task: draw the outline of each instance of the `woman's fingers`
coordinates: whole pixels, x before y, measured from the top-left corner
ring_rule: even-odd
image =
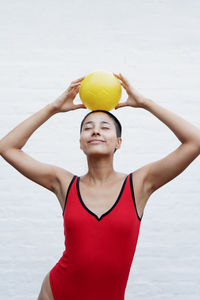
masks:
[[[116,109],[126,106],[126,105],[119,104],[114,108]]]
[[[74,91],[78,92],[80,87],[80,83],[75,83],[77,84],[71,84],[68,88],[68,90],[69,92]]]
[[[71,87],[75,87],[79,85],[80,85],[79,81],[78,83],[71,83],[70,87],[71,85]]]
[[[119,103],[118,104],[115,108],[116,109],[123,107],[128,106],[128,102],[126,101]]]
[[[81,81],[86,77],[84,76],[76,80],[72,81],[72,83],[75,83]]]
[[[114,73],[113,73],[123,84],[127,85],[128,83],[128,81],[123,77],[121,73],[118,74],[120,75],[118,75]]]
[[[113,73],[117,78],[122,79],[123,77],[121,73],[118,74],[120,75]]]
[[[121,79],[126,85],[129,85],[129,81],[120,73]]]
[[[114,73],[113,73],[115,77],[118,77],[116,78],[121,79],[119,75]]]
[[[120,83],[126,90],[127,86],[123,81],[120,81]],[[120,80],[121,80],[121,79],[120,78]]]
[[[121,84],[126,90],[127,86],[122,82],[121,83]]]
[[[74,109],[79,109],[80,108],[87,109],[87,107],[85,105],[81,104],[76,104],[75,106],[74,104]]]

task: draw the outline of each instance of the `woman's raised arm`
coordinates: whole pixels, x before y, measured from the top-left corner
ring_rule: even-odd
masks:
[[[51,165],[39,162],[21,150],[35,130],[41,126],[45,122],[53,115],[59,112],[65,112],[81,108],[85,108],[84,104],[75,105],[73,102],[79,90],[80,84],[84,77],[83,77],[72,82],[68,88],[53,102],[47,105],[43,108],[22,122],[11,131],[4,137],[0,141],[0,153],[2,157],[22,174],[33,181],[43,186],[51,191],[56,192],[58,188],[59,181],[57,177],[62,168]],[[70,177],[71,173],[68,172]]]
[[[167,126],[176,136],[180,140],[181,144],[177,149],[165,157],[157,161],[151,163],[139,169],[144,182],[148,189],[150,194],[177,176],[186,169],[189,165],[200,153],[200,130],[189,122],[185,120],[181,117],[158,104],[152,100],[145,97],[134,88],[125,77],[120,74],[113,74],[120,80],[121,84],[127,92],[128,96],[127,100],[119,104],[116,109],[127,106],[135,107],[139,107],[149,111]]]

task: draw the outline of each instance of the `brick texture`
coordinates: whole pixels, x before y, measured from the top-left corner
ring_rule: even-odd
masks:
[[[124,74],[140,92],[160,104],[173,111],[200,128],[200,87],[199,83],[200,71],[199,1],[134,0],[70,1],[28,1],[22,0],[1,2],[0,23],[0,139],[4,136],[20,122],[55,99],[72,81],[94,70],[105,70]],[[157,191],[150,197],[144,212],[137,248],[131,270],[126,291],[126,300],[138,299],[143,300],[197,300],[200,296],[200,241],[199,237],[200,217],[199,156],[183,173]],[[64,249],[64,238],[62,212],[58,201],[54,194],[26,178],[0,157],[0,300],[33,300],[37,299],[44,277],[61,256]],[[169,128],[145,110],[126,107],[113,112],[121,121],[123,128],[123,141],[121,149],[115,153],[114,166],[117,171],[127,173],[167,155],[181,144]],[[58,165],[80,176],[87,171],[86,157],[79,147],[79,128],[81,120],[88,111],[79,109],[75,111],[55,115],[40,127],[30,138],[23,150],[39,161]],[[123,90],[122,101],[127,98]],[[76,103],[81,102],[77,95]]]

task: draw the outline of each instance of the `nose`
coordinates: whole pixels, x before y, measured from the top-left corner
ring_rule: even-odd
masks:
[[[100,133],[99,134],[99,129],[96,127],[94,127],[92,131],[92,136],[95,135],[99,135]]]

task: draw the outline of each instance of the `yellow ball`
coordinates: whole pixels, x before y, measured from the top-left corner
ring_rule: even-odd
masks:
[[[121,97],[122,90],[121,85],[119,81],[112,73],[101,71],[97,71],[89,74],[82,80],[79,90],[79,94],[83,104],[91,110],[97,110],[99,109],[108,111],[114,108],[118,104]]]

